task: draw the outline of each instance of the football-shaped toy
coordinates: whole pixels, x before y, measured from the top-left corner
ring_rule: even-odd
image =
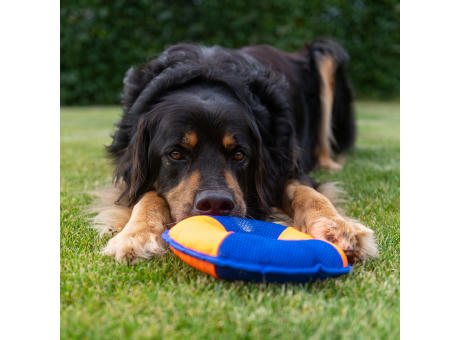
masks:
[[[230,216],[194,216],[181,221],[169,230],[165,231],[162,236],[175,254],[188,264],[203,272],[220,279],[268,282],[302,282],[329,277],[336,277],[343,274],[349,273],[352,268],[348,263],[347,257],[341,249],[332,243],[316,239],[293,228],[273,223]]]

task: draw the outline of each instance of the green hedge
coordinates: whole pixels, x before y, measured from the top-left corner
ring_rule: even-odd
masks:
[[[307,41],[324,36],[332,36],[345,46],[351,57],[349,69],[356,94],[361,97],[373,97],[386,98],[399,96],[399,1],[329,0],[269,0],[259,1],[237,0],[171,0],[167,1],[135,0],[113,0],[109,1],[95,0],[62,0],[61,5],[61,105],[118,104],[124,72],[132,65],[141,63],[156,56],[167,46],[182,41],[196,42],[208,45],[220,45],[228,47],[240,47],[245,45],[266,43],[291,51],[298,49]]]

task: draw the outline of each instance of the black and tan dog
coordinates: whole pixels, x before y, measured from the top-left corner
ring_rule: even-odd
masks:
[[[143,67],[131,68],[125,77],[123,98],[124,112],[108,150],[116,161],[115,186],[105,197],[106,205],[100,206],[96,221],[102,233],[116,233],[103,252],[119,260],[134,261],[164,253],[165,247],[160,235],[166,228],[189,216],[201,214],[241,216],[266,220],[283,215],[284,221],[318,238],[334,242],[343,248],[351,261],[362,260],[377,253],[372,230],[340,214],[327,197],[327,185],[318,184],[306,174],[316,167],[338,170],[342,167],[332,159],[353,146],[355,135],[355,122],[350,88],[344,71],[349,56],[341,46],[330,40],[317,40],[295,53],[286,53],[269,46],[251,46],[236,50],[187,44],[174,45]]]

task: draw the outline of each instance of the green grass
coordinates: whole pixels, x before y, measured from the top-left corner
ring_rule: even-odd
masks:
[[[61,116],[61,338],[66,339],[110,339],[125,338],[140,339],[163,338],[171,339],[242,338],[383,339],[394,339],[399,337],[400,286],[399,189],[399,103],[361,102],[357,105],[359,132],[357,147],[347,158],[345,169],[339,173],[315,172],[315,178],[341,181],[351,197],[345,208],[349,215],[359,219],[375,230],[381,257],[355,266],[351,274],[343,277],[303,285],[277,284],[230,283],[216,280],[191,268],[172,255],[131,266],[118,263],[97,253],[108,240],[98,238],[96,232],[88,227],[90,221],[82,214],[93,198],[86,192],[110,183],[112,170],[102,146],[109,143],[114,124],[121,112],[118,107],[62,108]]]

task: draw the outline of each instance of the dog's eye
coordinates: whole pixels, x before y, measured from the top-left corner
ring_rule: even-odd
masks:
[[[237,161],[239,161],[243,160],[245,156],[243,152],[241,151],[237,151],[233,153],[233,159]]]
[[[178,150],[174,150],[170,152],[169,155],[173,160],[181,160],[183,158],[183,154],[179,151]]]

